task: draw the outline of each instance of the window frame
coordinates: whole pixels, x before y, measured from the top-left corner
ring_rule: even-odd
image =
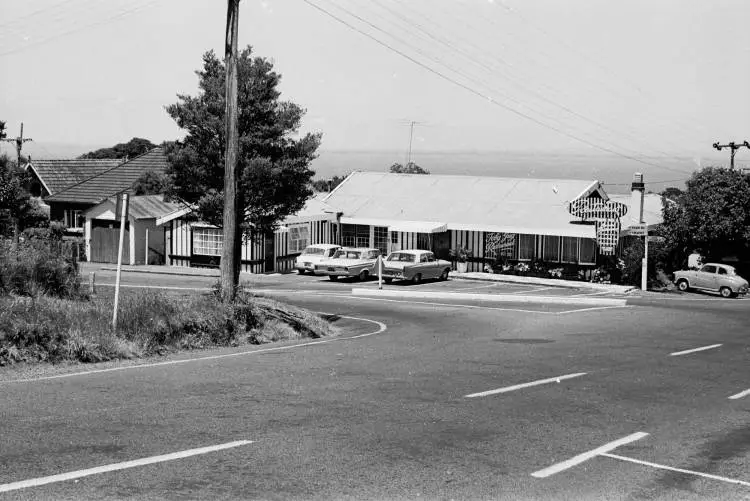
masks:
[[[221,257],[223,248],[223,230],[220,228],[216,228],[199,226],[192,229],[192,254],[202,256],[214,256]],[[214,238],[209,242],[216,243],[216,245],[205,245],[209,240],[199,241],[197,237],[202,238],[207,234],[203,232],[209,232]],[[215,252],[210,252],[215,248]]]
[[[561,246],[562,238],[558,235],[543,235],[542,256],[543,262],[556,263],[561,263]],[[557,239],[556,246],[557,247],[556,254],[556,258],[552,259],[548,258],[547,254],[548,250],[548,239]]]

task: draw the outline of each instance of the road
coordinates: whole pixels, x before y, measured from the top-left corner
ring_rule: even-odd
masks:
[[[702,295],[633,299],[622,308],[590,309],[584,306],[526,305],[465,301],[455,304],[357,298],[347,294],[353,284],[332,284],[313,277],[259,277],[252,287],[287,292],[285,300],[308,308],[366,320],[342,319],[349,333],[341,338],[301,346],[237,348],[181,355],[180,361],[51,379],[1,383],[3,423],[0,484],[0,499],[552,499],[696,500],[701,499],[750,499],[750,337],[750,300],[722,300]],[[123,283],[133,286],[209,288],[213,278],[125,274]],[[423,284],[420,288],[464,289],[486,283],[453,281]],[[528,286],[500,285],[486,288],[508,294],[530,290]],[[99,473],[81,471],[112,464],[119,470]],[[47,476],[71,472],[61,480],[39,486]],[[184,451],[187,456],[164,461],[157,456]],[[151,463],[128,466],[127,461],[155,457]],[[97,280],[103,289],[111,277],[103,270]],[[224,444],[228,448],[197,452],[193,449]],[[560,294],[583,295],[584,291],[556,291]]]

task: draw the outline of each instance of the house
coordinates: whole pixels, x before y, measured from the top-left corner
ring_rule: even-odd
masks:
[[[131,192],[135,183],[141,175],[149,171],[157,173],[165,173],[168,164],[163,148],[157,147],[144,154],[124,162],[120,162],[105,169],[49,195],[44,200],[50,207],[50,219],[64,221],[71,232],[82,234],[84,233],[82,212],[121,192]],[[53,177],[47,176],[45,180]]]
[[[293,270],[294,260],[309,244],[334,242],[339,240],[336,212],[318,197],[309,199],[301,211],[286,218],[274,232],[250,232],[245,235],[242,243],[241,260],[241,271],[252,273],[277,272],[287,272]],[[173,266],[202,267],[219,267],[223,244],[223,236],[222,229],[202,222],[190,220],[188,216],[189,209],[183,208],[170,215],[158,219],[156,224],[165,226],[166,242],[166,264]]]
[[[512,178],[450,175],[419,175],[372,172],[354,172],[323,200],[339,212],[341,244],[379,248],[383,253],[401,249],[430,249],[439,257],[448,259],[451,248],[464,247],[470,251],[468,271],[482,271],[484,264],[498,256],[515,261],[543,260],[548,263],[571,263],[593,267],[601,250],[612,253],[619,237],[619,220],[597,219],[597,210],[588,210],[592,217],[572,216],[571,201],[585,202],[585,206],[615,208],[620,215],[626,210],[621,204],[611,202],[600,181],[588,180]],[[607,225],[611,225],[611,232],[605,232]]]
[[[124,161],[120,159],[97,160],[87,159],[69,159],[61,160],[43,159],[41,160],[30,160],[25,166],[25,170],[30,178],[27,188],[32,196],[39,201],[41,207],[49,212],[49,207],[43,199],[60,192],[71,186],[117,166]],[[73,210],[63,210],[62,214],[57,214],[57,219],[63,221],[67,227],[75,228],[82,227],[82,220],[80,211]]]
[[[164,200],[164,195],[130,196],[123,250],[123,263],[132,265],[141,264],[166,264],[166,233],[161,221],[176,214],[184,214],[182,205]],[[82,212],[85,220],[84,233],[86,252],[89,262],[110,263],[117,263],[119,246],[120,222],[121,215],[115,213],[117,202],[116,197],[111,197]]]

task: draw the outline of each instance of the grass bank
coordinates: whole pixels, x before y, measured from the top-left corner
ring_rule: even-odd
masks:
[[[85,300],[73,300],[42,295],[27,297],[12,295],[0,296],[0,366],[19,363],[62,362],[68,361],[91,362],[136,358],[175,351],[247,344],[261,344],[277,341],[331,336],[337,333],[327,320],[307,310],[278,302],[270,299],[241,293],[233,305],[225,305],[210,294],[195,296],[172,296],[161,292],[138,292],[121,296],[118,328],[116,332],[111,329],[112,297],[98,297]]]

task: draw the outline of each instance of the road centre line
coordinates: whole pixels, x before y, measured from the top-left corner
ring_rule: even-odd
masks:
[[[706,473],[672,467],[659,464],[618,455],[605,452],[598,455],[611,458],[661,469],[682,473],[694,475],[721,481],[737,484],[750,487],[750,482],[743,481]]]
[[[4,484],[0,484],[0,493],[7,492],[80,478],[93,475],[126,469],[185,458],[237,447],[254,443],[251,441],[245,440],[241,440],[217,445],[186,450],[178,452],[105,465],[97,467],[38,478]]]
[[[696,348],[682,351],[670,353],[670,356],[679,356],[707,350],[717,348],[723,345],[721,344],[716,344],[712,345]]]
[[[515,385],[487,391],[465,395],[465,398],[469,398],[482,397],[497,394],[505,393],[525,388],[556,382],[558,383],[563,380],[574,378],[586,375],[586,373],[575,373],[566,375],[544,379]]]
[[[344,341],[353,339],[357,339],[379,334],[388,329],[385,323],[374,320],[358,317],[339,315],[342,318],[364,321],[378,325],[378,330],[354,336],[331,338],[285,346],[272,347],[268,348],[200,357],[143,364],[85,371],[32,378],[3,381],[0,381],[0,385],[4,384],[33,382],[45,380],[57,379],[102,373],[181,364],[199,361],[212,360],[249,355],[266,352],[287,350],[338,341]]]
[[[742,398],[746,396],[750,395],[750,389],[746,390],[736,394],[729,397],[728,398],[733,400]]]
[[[535,472],[530,475],[537,478],[545,478],[565,470],[589,460],[597,456],[602,455],[619,447],[648,436],[648,433],[642,432],[637,432],[604,445],[592,450],[573,457],[567,460]]]

